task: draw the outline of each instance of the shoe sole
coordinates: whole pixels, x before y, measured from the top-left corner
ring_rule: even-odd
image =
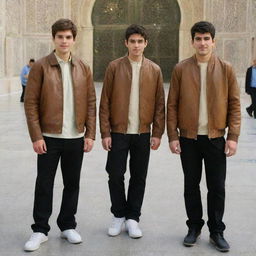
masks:
[[[119,235],[120,235],[121,231],[119,233],[114,235],[109,233],[108,234],[109,237],[115,237]]]
[[[68,240],[68,238],[62,235],[61,234],[61,238],[67,240],[69,243],[74,244],[79,244],[83,242],[82,240],[78,242],[73,242]]]
[[[192,243],[187,243],[183,242],[183,245],[186,247],[194,247],[192,246],[196,245],[196,243],[190,244]]]
[[[48,241],[48,238],[46,239],[39,244],[39,246],[33,249],[28,249],[24,248],[24,251],[28,252],[32,252],[38,250],[40,248],[41,244],[46,243],[44,242]]]
[[[142,237],[144,235],[138,236],[134,236],[130,235],[127,227],[125,227],[125,230],[128,234],[130,238],[134,239],[138,239]]]
[[[141,236],[133,236],[129,235],[129,234],[128,232],[129,237],[133,239],[138,239],[142,238],[142,234]]]
[[[125,231],[128,233],[128,234],[130,238],[134,239],[138,239],[142,237],[144,235],[138,236],[134,236],[130,235],[128,230]]]
[[[219,248],[216,244],[213,239],[210,238],[210,243],[213,244],[216,249],[221,252],[229,252],[230,249],[225,249]]]

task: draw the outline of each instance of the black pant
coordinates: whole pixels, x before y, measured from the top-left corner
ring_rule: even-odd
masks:
[[[204,160],[205,171],[206,175],[206,180],[208,191],[207,199],[208,213],[208,225],[210,233],[216,232],[221,233],[225,230],[225,225],[222,221],[224,212],[225,198],[226,158],[224,151],[225,145],[225,140],[223,137],[212,139],[210,139],[206,136],[202,136],[198,135],[197,140],[193,139],[189,139],[182,137],[180,138],[181,152],[181,159],[184,175],[184,193],[186,210],[188,218],[187,223],[188,227],[200,230],[204,224],[204,220],[202,218],[202,206],[200,190],[200,183],[202,172],[202,160]]]
[[[256,88],[250,88],[250,93],[252,104],[247,108],[249,112],[253,113],[255,119],[256,117]]]
[[[47,148],[47,154],[38,155],[37,169],[38,168],[35,190],[34,206],[33,215],[35,223],[31,227],[34,232],[41,232],[47,235],[50,228],[48,221],[52,212],[52,204],[54,180],[58,164],[60,159],[64,187],[62,197],[62,202],[60,212],[57,219],[57,223],[61,231],[68,229],[74,229],[76,226],[75,216],[77,209],[79,190],[80,173],[83,159],[83,148],[84,142],[83,138],[73,139],[65,139],[44,137]]]
[[[26,86],[22,84],[22,93],[20,98],[20,102],[24,102],[24,98]]]
[[[106,169],[109,175],[109,187],[112,206],[111,207],[111,211],[115,217],[119,218],[124,217],[138,221],[141,214],[141,207],[143,202],[149,158],[150,152],[150,133],[138,134],[129,134],[111,133],[112,141],[112,147],[108,154]],[[130,171],[130,178],[127,198],[126,200],[124,181],[124,175],[126,171],[128,152],[130,153],[130,159],[129,163]]]

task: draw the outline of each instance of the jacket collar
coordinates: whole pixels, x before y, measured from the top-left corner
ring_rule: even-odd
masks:
[[[51,66],[58,66],[59,64],[56,57],[54,53],[55,51],[55,50],[51,52],[47,57],[49,62]],[[75,66],[78,64],[78,60],[77,59],[73,54],[71,60],[71,65],[74,66]]]
[[[215,54],[212,53],[212,54],[208,62],[208,68],[212,68],[214,66],[216,57]],[[198,65],[198,61],[197,60],[196,55],[195,53],[192,57],[193,61],[196,65]]]
[[[124,59],[125,63],[131,65],[128,57],[128,54],[124,56]],[[141,66],[144,66],[146,62],[145,61],[146,57],[145,59],[144,54],[142,57]]]

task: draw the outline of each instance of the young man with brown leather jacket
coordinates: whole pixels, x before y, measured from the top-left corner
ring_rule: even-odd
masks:
[[[144,50],[148,43],[146,31],[144,27],[137,25],[132,25],[127,28],[125,36],[125,44],[128,50],[128,55],[112,61],[108,66],[105,75],[100,104],[100,128],[103,148],[108,151],[108,155],[106,169],[109,175],[109,187],[112,206],[111,211],[114,215],[111,227],[107,230],[110,236],[116,236],[120,234],[123,225],[126,220],[126,227],[131,238],[138,238],[142,237],[142,232],[138,225],[144,194],[150,151],[150,149],[157,150],[160,144],[162,135],[164,131],[165,110],[164,93],[162,75],[159,66],[143,56]],[[124,175],[126,168],[128,154],[130,154],[130,178],[127,198],[125,194],[124,179]],[[151,124],[152,126],[152,136],[151,133]]]
[[[231,65],[215,56],[213,52],[215,44],[215,28],[210,22],[202,21],[197,23],[191,28],[192,44],[195,50],[195,55],[178,63],[174,69],[171,80],[167,106],[167,128],[171,153],[180,154],[184,175],[184,193],[186,210],[188,218],[187,225],[189,230],[183,242],[185,246],[193,246],[201,232],[201,229],[204,224],[202,217],[202,205],[200,191],[200,183],[202,171],[202,162],[204,162],[208,192],[207,200],[208,212],[208,226],[210,233],[210,240],[219,251],[229,251],[229,246],[223,235],[225,229],[225,225],[222,220],[224,212],[225,196],[226,158],[236,154],[238,136],[240,132],[240,122],[241,118],[240,109],[239,89],[235,75]],[[226,141],[224,138],[226,127],[228,131]]]
[[[29,251],[33,251],[39,248],[40,244],[48,240],[47,236],[50,229],[48,221],[52,212],[52,204],[54,179],[59,161],[61,162],[61,168],[64,185],[61,208],[57,220],[57,224],[61,231],[61,237],[66,239],[71,243],[82,243],[82,238],[75,229],[77,224],[75,218],[78,201],[80,174],[84,152],[90,152],[93,146],[95,137],[96,115],[96,101],[95,92],[92,75],[89,67],[71,53],[71,49],[75,42],[77,31],[75,24],[71,20],[65,19],[61,19],[52,24],[52,39],[56,49],[49,55],[37,61],[33,66],[30,72],[28,80],[25,98],[25,109],[28,127],[34,150],[38,155],[37,164],[37,176],[35,189],[34,208],[33,212],[34,222],[32,226],[33,233],[28,241],[25,245],[24,250]]]

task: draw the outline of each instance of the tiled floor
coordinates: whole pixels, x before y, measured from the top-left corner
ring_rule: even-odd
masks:
[[[152,152],[150,162],[145,198],[142,212],[141,225],[144,235],[142,239],[132,241],[124,231],[119,237],[111,238],[106,235],[106,231],[111,218],[109,210],[110,204],[105,168],[106,154],[102,149],[100,137],[98,133],[94,150],[85,156],[82,173],[79,206],[77,217],[79,231],[85,241],[79,245],[71,245],[59,238],[59,231],[56,225],[56,220],[60,204],[62,185],[61,175],[59,169],[56,177],[54,198],[53,213],[50,222],[52,228],[49,234],[49,241],[32,255],[57,256],[75,255],[92,256],[184,256],[221,255],[208,242],[208,232],[205,226],[198,244],[192,248],[186,248],[182,246],[182,241],[186,231],[185,222],[186,218],[183,197],[183,177],[179,157],[171,154],[168,148],[167,137],[163,136],[161,148],[157,152]],[[0,233],[0,256],[16,256],[27,255],[22,249],[25,241],[29,238],[31,232],[33,195],[36,172],[36,156],[33,152],[28,134],[24,115],[23,104],[19,102],[19,94],[14,93],[10,95],[0,96]],[[237,155],[228,160],[228,167],[226,189],[226,210],[224,220],[227,226],[225,235],[231,246],[230,256],[251,256],[256,254],[256,162],[256,120],[248,117],[244,110],[249,100],[248,96],[242,95],[242,128]],[[205,177],[203,176],[201,189],[204,206],[204,216],[206,220],[206,200]],[[99,102],[100,85],[97,85],[97,94]]]

